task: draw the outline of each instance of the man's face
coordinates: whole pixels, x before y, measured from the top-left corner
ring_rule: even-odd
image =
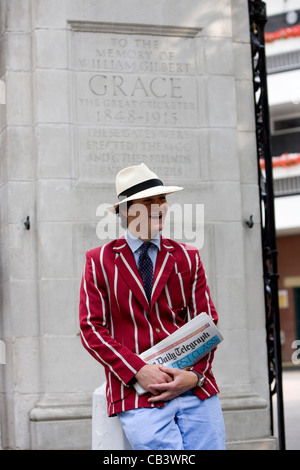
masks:
[[[153,196],[146,198],[134,200],[127,212],[127,217],[128,227],[131,233],[144,241],[150,240],[157,235],[157,233],[163,229],[164,222],[168,211],[168,204],[166,199],[166,195],[160,195],[156,196]]]

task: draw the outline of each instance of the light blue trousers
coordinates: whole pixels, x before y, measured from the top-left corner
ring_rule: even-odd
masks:
[[[153,408],[140,408],[118,413],[123,429],[131,445],[134,450],[225,450],[225,430],[222,412],[217,395],[202,401],[190,391],[186,393],[166,403],[165,407]]]

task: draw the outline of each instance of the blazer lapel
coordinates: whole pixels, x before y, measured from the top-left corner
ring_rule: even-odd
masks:
[[[118,255],[115,260],[116,265],[118,269],[124,280],[135,296],[146,310],[149,310],[149,306],[142,281],[133,255],[130,248],[127,243],[124,237],[118,239],[113,249]]]
[[[150,309],[141,278],[133,255],[124,237],[122,237],[116,241],[116,243],[113,249],[117,255],[115,262],[118,269],[124,280],[133,293],[145,310],[149,312]],[[155,267],[151,303],[151,309],[159,297],[174,267],[175,261],[172,252],[174,248],[168,241],[162,237],[161,242],[161,248],[158,253]]]
[[[173,255],[171,254],[174,248],[167,240],[162,237],[161,242],[161,248],[158,253],[156,263],[154,277],[152,293],[151,304],[151,309],[159,297],[172,271],[174,267],[175,261]]]

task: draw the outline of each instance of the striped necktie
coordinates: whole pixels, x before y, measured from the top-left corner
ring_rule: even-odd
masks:
[[[148,251],[152,243],[150,242],[144,242],[141,248],[141,252],[139,258],[139,270],[144,286],[144,287],[149,304],[151,303],[151,298],[153,279],[153,264],[149,256]]]

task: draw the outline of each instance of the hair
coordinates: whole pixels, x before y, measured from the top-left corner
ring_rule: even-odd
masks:
[[[116,215],[120,217],[121,223],[122,228],[126,229],[128,225],[127,216],[123,214],[123,212],[119,209],[123,209],[127,214],[128,209],[129,209],[133,202],[134,201],[129,201],[122,203],[122,202],[117,206],[116,211]]]

